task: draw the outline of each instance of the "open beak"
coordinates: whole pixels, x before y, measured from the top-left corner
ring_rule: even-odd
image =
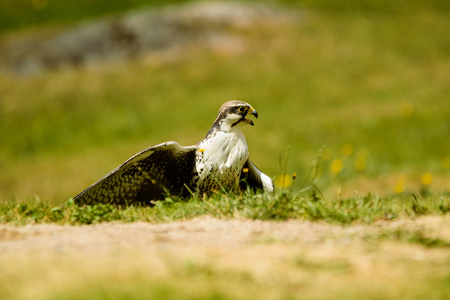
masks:
[[[254,118],[258,118],[258,114],[256,110],[252,107],[251,106],[247,113],[247,116],[251,114],[252,115],[256,117]],[[252,126],[254,125],[253,121],[246,118],[245,117],[244,122],[245,122]]]

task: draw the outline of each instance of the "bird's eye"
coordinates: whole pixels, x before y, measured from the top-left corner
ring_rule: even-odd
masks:
[[[239,107],[239,111],[243,113],[244,111],[245,113],[246,108],[244,106],[240,106],[242,107]]]

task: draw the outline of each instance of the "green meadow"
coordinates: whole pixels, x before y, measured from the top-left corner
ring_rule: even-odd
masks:
[[[260,114],[255,127],[245,129],[252,159],[258,167],[272,177],[296,173],[295,187],[301,189],[313,164],[319,159],[316,186],[331,197],[368,194],[417,193],[421,190],[448,191],[448,176],[450,168],[450,146],[449,62],[448,8],[440,2],[412,2],[405,9],[403,1],[393,1],[386,6],[368,1],[341,5],[321,1],[314,3],[288,3],[301,14],[298,21],[241,33],[246,43],[239,52],[190,49],[183,58],[171,63],[160,63],[148,60],[102,66],[94,69],[78,69],[48,72],[29,78],[2,76],[0,80],[0,135],[2,143],[0,150],[0,197],[5,200],[13,199],[22,200],[37,198],[57,204],[63,203],[141,149],[170,140],[189,146],[203,139],[222,103],[231,99],[240,99],[251,103]],[[42,24],[31,23],[19,31],[42,30]],[[86,4],[87,16],[96,15],[99,9]],[[48,16],[49,26],[56,26],[61,20]],[[67,19],[81,18],[75,11]]]
[[[297,19],[235,32],[241,42],[239,47],[219,49],[191,47],[174,60],[162,61],[150,56],[128,61],[44,72],[33,76],[22,76],[0,73],[0,224],[15,226],[41,224],[76,225],[145,222],[157,224],[208,216],[221,219],[280,221],[298,220],[346,228],[361,224],[381,228],[385,222],[404,220],[411,222],[425,218],[442,221],[441,231],[408,230],[385,228],[356,242],[351,234],[349,238],[355,258],[347,258],[344,242],[336,247],[336,257],[310,259],[302,254],[318,245],[309,245],[273,269],[262,271],[287,276],[285,281],[252,276],[253,266],[244,265],[236,270],[216,266],[213,259],[206,262],[172,257],[178,264],[162,278],[143,267],[153,267],[153,262],[145,261],[141,268],[131,259],[127,268],[111,267],[117,253],[104,261],[89,257],[98,269],[93,276],[87,266],[77,266],[73,257],[57,256],[58,269],[46,270],[49,259],[40,257],[33,265],[32,273],[26,273],[28,262],[15,257],[10,261],[18,266],[14,271],[6,257],[0,261],[7,268],[0,272],[0,298],[14,298],[15,291],[40,286],[39,273],[50,283],[61,284],[53,293],[49,284],[37,289],[41,299],[85,299],[89,295],[96,299],[139,299],[149,295],[156,299],[296,299],[304,295],[311,299],[443,299],[449,296],[449,281],[450,141],[450,4],[445,1],[360,1],[267,1],[298,14]],[[233,98],[249,102],[260,114],[254,126],[244,129],[252,161],[276,182],[276,195],[231,195],[224,192],[209,198],[195,197],[189,201],[171,199],[152,208],[132,207],[121,209],[107,205],[76,207],[69,199],[144,148],[172,139],[183,145],[192,145],[203,139],[222,104]],[[76,23],[149,5],[160,7],[160,1],[71,1],[59,2],[42,0],[28,1],[0,0],[0,44],[22,36],[71,26]],[[56,274],[69,272],[73,269],[74,284],[56,279]],[[278,240],[269,239],[251,245],[271,248],[280,247]],[[319,293],[324,286],[331,286],[334,293]],[[34,298],[24,292],[17,299]],[[292,242],[284,242],[282,247],[296,247]],[[150,291],[146,288],[150,283],[155,287]]]

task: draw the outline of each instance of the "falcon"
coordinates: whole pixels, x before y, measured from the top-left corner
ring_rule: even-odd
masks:
[[[137,205],[152,206],[155,200],[164,200],[169,195],[187,198],[193,194],[208,195],[221,190],[232,191],[247,190],[271,192],[275,189],[272,179],[257,168],[249,158],[249,152],[245,137],[241,130],[242,126],[255,124],[247,116],[252,115],[257,119],[258,113],[250,104],[240,101],[229,101],[222,105],[214,122],[206,135],[205,139],[192,146],[182,146],[172,140],[146,149],[134,155],[121,165],[73,198],[74,202],[79,205],[91,205],[100,203],[122,206]]]

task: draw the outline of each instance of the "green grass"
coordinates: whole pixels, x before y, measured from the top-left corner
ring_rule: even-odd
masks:
[[[407,10],[403,1],[392,1],[383,6],[371,1],[349,2],[340,9],[330,2],[320,1],[315,4],[307,2],[289,2],[310,8],[302,21],[240,33],[245,40],[246,49],[240,54],[217,53],[200,49],[187,52],[185,58],[175,63],[159,64],[138,61],[113,66],[50,72],[31,78],[0,77],[0,198],[21,200],[35,197],[57,204],[63,203],[141,149],[168,140],[175,140],[185,145],[194,144],[203,138],[210,126],[220,105],[230,99],[242,99],[252,104],[260,114],[255,127],[245,129],[252,160],[271,177],[295,172],[300,179],[294,184],[297,189],[324,144],[327,155],[322,157],[317,184],[327,197],[351,197],[355,190],[359,195],[372,194],[417,193],[421,190],[440,192],[448,190],[450,113],[449,98],[450,38],[446,31],[450,26],[447,7],[439,1],[419,1],[408,3]],[[286,154],[288,148],[290,152],[286,170],[280,168],[279,159]],[[432,184],[423,184],[421,178],[427,172],[433,176]],[[339,172],[332,171],[332,164],[342,163]],[[352,152],[342,151],[350,145]]]
[[[102,16],[122,12],[123,10],[145,6],[161,6],[161,1],[138,0],[116,1],[110,2],[99,0],[88,1],[84,0],[51,1],[47,0],[35,0],[31,1],[21,0],[2,0],[0,3],[0,33],[38,25],[42,26],[53,24],[69,24],[80,20],[91,19]],[[182,1],[164,1],[165,4],[177,3]]]
[[[215,232],[213,228],[206,229],[192,228],[187,230],[194,241],[178,240],[180,227],[160,228],[154,232],[160,238],[142,249],[137,245],[129,249],[119,241],[106,250],[98,251],[93,243],[93,249],[79,245],[70,250],[67,244],[45,253],[37,251],[17,254],[5,253],[0,258],[0,298],[5,299],[143,299],[296,299],[306,297],[310,299],[446,299],[449,295],[449,257],[448,222],[439,223],[448,227],[424,226],[438,220],[443,221],[450,208],[450,198],[443,196],[381,198],[372,196],[341,201],[324,200],[316,195],[279,194],[274,196],[248,195],[240,196],[223,194],[207,199],[192,199],[188,202],[174,199],[158,203],[154,208],[132,207],[121,209],[107,205],[79,207],[70,202],[63,207],[56,207],[41,201],[18,203],[11,202],[0,206],[0,224],[28,225],[45,223],[71,225],[95,224],[108,222],[121,223],[141,221],[155,223],[183,220],[206,215],[224,219],[257,220],[311,220],[331,223],[325,235],[319,234],[318,240],[305,242],[283,238],[275,232],[261,234],[257,231],[240,246],[214,247],[195,240],[195,236],[214,233],[220,236],[224,232]],[[27,226],[14,236],[14,226],[3,227],[5,243],[14,246],[24,247],[23,238],[28,244],[41,237],[57,235],[50,240],[67,239],[62,233],[68,226],[59,226],[54,234],[45,233],[46,226],[26,240]],[[444,216],[416,226],[399,226],[402,222],[428,215]],[[98,236],[103,226],[82,226],[79,232],[92,229]],[[312,227],[305,227],[300,233],[308,235],[314,224],[306,222]],[[187,229],[192,223],[186,222],[179,224]],[[169,237],[175,233],[175,240]]]
[[[424,215],[446,215],[450,210],[450,197],[436,195],[417,198],[415,195],[400,197],[385,197],[371,196],[342,200],[327,200],[315,193],[308,195],[297,195],[284,193],[273,195],[261,195],[248,193],[240,196],[232,194],[219,194],[210,198],[194,198],[186,200],[168,198],[164,201],[156,202],[155,207],[130,207],[122,208],[102,204],[91,206],[77,206],[71,200],[63,206],[54,206],[38,200],[33,202],[10,202],[0,205],[0,223],[23,225],[29,224],[50,223],[78,225],[117,221],[122,222],[129,222],[142,221],[155,223],[189,219],[205,215],[221,218],[231,218],[261,220],[274,220],[279,221],[291,219],[296,219],[316,221],[324,221],[335,224],[346,225],[356,223],[372,223],[379,220],[392,220],[405,217],[414,218]]]
[[[246,42],[246,50],[239,54],[226,54],[202,50],[188,51],[185,59],[169,64],[155,64],[140,61],[104,67],[50,72],[31,78],[0,77],[0,198],[21,200],[36,197],[57,204],[62,203],[143,148],[168,140],[175,140],[185,145],[194,144],[203,138],[213,120],[218,107],[225,101],[236,98],[250,102],[260,113],[256,126],[245,130],[253,162],[271,177],[296,172],[299,178],[294,187],[298,188],[321,148],[326,146],[321,160],[317,184],[327,197],[349,197],[356,191],[359,196],[369,193],[387,195],[394,193],[442,192],[449,189],[447,177],[450,166],[450,141],[447,137],[450,130],[449,81],[450,53],[448,6],[441,1],[397,1],[382,2],[365,1],[282,1],[299,9],[308,8],[300,23],[287,24],[240,33]],[[117,10],[142,5],[139,1],[129,2],[119,1],[107,10],[102,0],[79,3],[79,10],[92,17]],[[41,21],[32,19],[36,15],[24,1],[2,2],[5,6],[24,14],[24,26],[33,26]],[[78,10],[67,9],[65,13],[42,16],[42,22],[56,26],[65,20],[75,21],[82,18]],[[290,153],[286,169],[280,168],[279,159],[286,154],[288,148]],[[433,176],[432,183],[424,184],[420,177],[427,172]],[[51,0],[47,10],[64,10]],[[11,24],[11,30],[22,25]]]
[[[274,231],[261,234],[256,230],[241,246],[213,247],[194,240],[187,243],[178,241],[180,228],[161,228],[152,233],[160,238],[142,249],[137,245],[129,249],[119,241],[102,251],[82,246],[75,241],[73,249],[65,243],[46,253],[36,251],[17,254],[5,253],[0,258],[0,298],[5,299],[143,299],[284,299],[306,298],[310,299],[446,299],[449,295],[449,266],[448,213],[450,209],[450,198],[445,195],[379,197],[371,196],[342,200],[326,200],[315,194],[295,194],[291,192],[271,196],[247,194],[242,196],[221,194],[205,199],[194,198],[187,201],[172,199],[157,203],[153,208],[139,207],[118,208],[110,205],[79,207],[69,201],[63,208],[39,201],[11,202],[0,205],[0,226],[6,224],[13,225],[0,228],[0,237],[11,247],[18,245],[20,251],[36,238],[49,236],[52,241],[68,238],[63,235],[68,226],[61,226],[50,234],[45,227],[31,235],[26,227],[15,230],[14,226],[42,224],[77,225],[95,224],[111,222],[115,224],[141,221],[154,224],[189,219],[206,215],[224,219],[285,221],[297,220],[311,227],[302,227],[306,236],[314,224],[305,221],[317,221],[319,226],[329,222],[326,234],[320,233],[317,240],[305,242],[284,238]],[[207,233],[220,235],[224,232],[195,228],[188,229],[190,238]],[[82,226],[79,231],[91,229],[98,235],[106,227],[102,226]],[[431,217],[428,222],[414,224],[411,219],[426,220],[427,216]],[[187,229],[192,223],[181,223]],[[172,232],[177,237],[173,240],[169,237]]]
[[[450,243],[447,241],[440,238],[428,237],[424,232],[419,230],[417,231],[411,231],[399,229],[396,230],[388,231],[381,234],[376,237],[376,239],[380,240],[391,240],[404,242],[421,245],[428,248],[441,247],[450,248]]]

